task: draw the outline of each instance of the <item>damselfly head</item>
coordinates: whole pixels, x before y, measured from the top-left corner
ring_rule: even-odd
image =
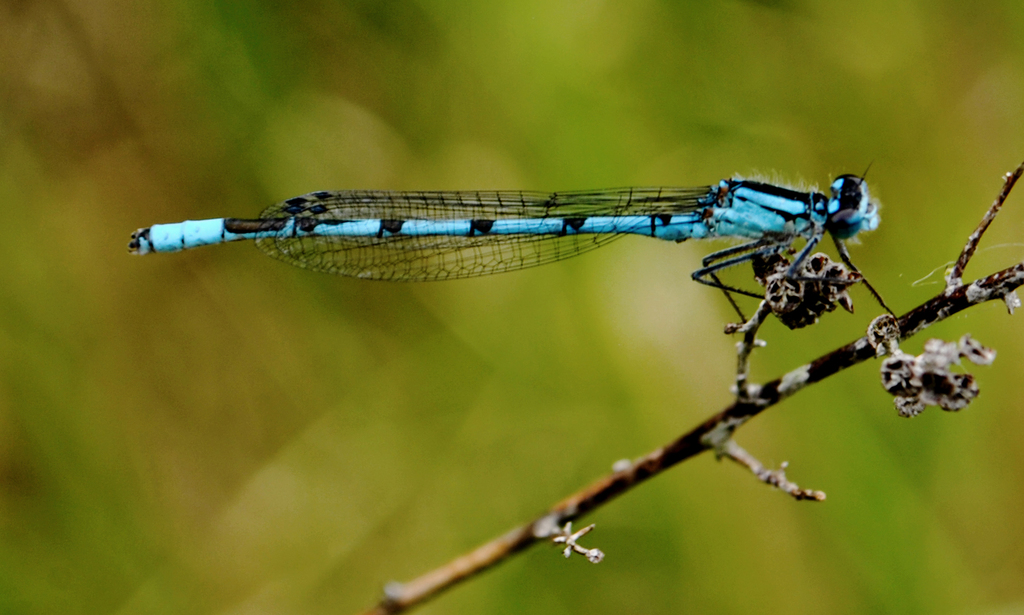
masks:
[[[855,175],[845,174],[835,179],[831,186],[832,195],[828,202],[826,227],[832,235],[840,239],[845,239],[853,236],[862,231],[874,230],[878,227],[880,220],[877,206],[871,201],[868,188],[864,179]]]

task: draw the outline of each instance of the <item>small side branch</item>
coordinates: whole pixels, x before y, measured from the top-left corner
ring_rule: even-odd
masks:
[[[786,478],[785,470],[789,463],[783,462],[778,470],[770,470],[733,440],[729,439],[717,453],[719,457],[727,457],[747,468],[760,480],[789,494],[797,500],[806,500],[823,501],[827,498],[823,491],[817,490],[803,489]]]
[[[946,291],[950,292],[961,284],[963,272],[976,250],[981,238],[997,215],[1018,179],[1024,174],[1024,162],[1013,171],[1005,175],[1003,188],[975,230],[969,237],[967,242],[958,259],[946,277]]]
[[[749,357],[755,347],[764,346],[764,342],[756,338],[757,332],[764,321],[772,312],[772,308],[767,301],[762,301],[753,316],[746,322],[740,325],[733,325],[727,326],[725,332],[729,334],[734,333],[743,333],[743,339],[737,343],[737,375],[735,383],[735,393],[740,400],[748,400],[757,395],[757,387],[748,384],[749,366]]]
[[[604,558],[604,554],[601,550],[594,548],[587,549],[577,543],[578,539],[592,531],[595,527],[595,524],[591,524],[575,532],[572,529],[572,523],[570,520],[562,529],[560,534],[553,537],[551,541],[555,544],[567,544],[563,552],[564,557],[569,558],[574,552],[584,556],[592,563],[596,564],[601,562]]]

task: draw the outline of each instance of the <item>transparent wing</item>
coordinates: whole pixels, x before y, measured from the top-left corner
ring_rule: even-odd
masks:
[[[321,191],[285,200],[270,207],[260,214],[262,219],[286,217],[299,214],[325,219],[344,220],[380,218],[402,220],[504,219],[515,218],[582,217],[597,215],[649,215],[683,213],[703,206],[701,201],[711,193],[712,187],[684,188],[657,187],[649,188],[625,188],[554,193],[519,191],[466,191],[410,192],[384,191]]]
[[[270,256],[300,267],[318,271],[367,279],[401,281],[429,281],[465,278],[521,269],[536,266],[577,255],[616,239],[622,235],[570,235],[566,236],[506,235],[465,237],[441,236],[396,237],[383,239],[373,237],[336,237],[270,238],[256,240],[257,246]]]
[[[406,236],[401,235],[381,237],[312,236],[257,239],[256,245],[267,254],[296,266],[329,273],[379,280],[425,281],[473,277],[536,266],[581,254],[622,236],[613,234],[530,235]],[[260,215],[264,220],[300,215],[326,220],[384,219],[389,220],[492,220],[522,218],[580,218],[592,216],[655,215],[687,212],[704,206],[700,201],[709,195],[711,187],[693,188],[636,188],[558,193],[478,191],[474,192],[421,192],[345,191],[317,192],[287,200],[270,207]]]

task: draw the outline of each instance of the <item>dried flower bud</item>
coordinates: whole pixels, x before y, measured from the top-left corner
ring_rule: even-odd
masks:
[[[958,411],[966,407],[980,392],[973,376],[967,373],[955,373],[949,369],[954,365],[959,365],[962,357],[976,364],[989,364],[994,360],[995,351],[979,344],[967,334],[956,343],[933,339],[926,341],[923,354],[915,357],[897,350],[881,363],[881,378],[883,387],[890,393],[896,396],[895,404],[900,416],[911,417],[921,413],[926,405],[934,405],[948,411]]]
[[[753,259],[754,277],[765,289],[765,298],[777,318],[789,328],[794,329],[816,323],[822,314],[835,310],[837,305],[853,313],[853,303],[847,291],[848,286],[861,281],[863,277],[858,273],[849,271],[840,263],[836,263],[823,253],[816,253],[805,260],[796,278],[786,277],[792,264],[778,253]]]
[[[873,319],[869,326],[867,332],[867,339],[869,343],[876,351],[876,356],[882,356],[886,354],[894,354],[898,349],[898,341],[900,333],[899,324],[896,318],[889,314],[883,314]]]

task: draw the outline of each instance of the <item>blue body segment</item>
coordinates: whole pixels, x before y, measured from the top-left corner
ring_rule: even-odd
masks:
[[[323,223],[308,231],[297,229],[294,221],[288,221],[280,229],[235,233],[227,230],[224,218],[167,224],[161,224],[150,226],[145,249],[140,246],[136,253],[170,252],[226,242],[278,237],[376,237],[381,234],[381,219],[344,221],[335,223]],[[487,234],[494,235],[548,235],[559,236],[581,234],[638,234],[652,236],[660,239],[677,241],[708,236],[709,228],[697,217],[691,214],[667,217],[664,221],[657,221],[652,235],[650,216],[622,216],[618,217],[598,216],[587,218],[578,229],[567,225],[560,219],[516,219],[495,221]],[[437,221],[425,220],[405,220],[397,233],[384,229],[382,237],[469,236],[472,224],[470,220]],[[718,221],[720,225],[728,225],[728,236],[755,237],[762,228],[755,219],[726,214]]]
[[[262,233],[245,233],[240,235],[225,231],[224,224],[224,219],[208,219],[196,221],[185,221],[180,223],[152,225],[149,230],[148,240],[150,245],[149,250],[155,252],[172,252],[202,246],[247,239],[255,239],[259,236],[270,236],[281,231],[270,231]]]
[[[512,192],[438,192],[322,191],[292,198],[266,209],[257,220],[225,218],[156,225],[136,231],[128,248],[134,253],[169,252],[231,241],[252,240],[267,254],[301,267],[370,279],[429,280],[466,277],[524,268],[576,255],[623,235],[641,235],[669,241],[723,237],[741,239],[784,248],[800,237],[815,242],[827,231],[840,240],[878,227],[879,215],[862,178],[846,174],[833,181],[830,196],[816,191],[803,192],[756,181],[727,179],[713,186],[693,188],[636,188],[558,193]]]

